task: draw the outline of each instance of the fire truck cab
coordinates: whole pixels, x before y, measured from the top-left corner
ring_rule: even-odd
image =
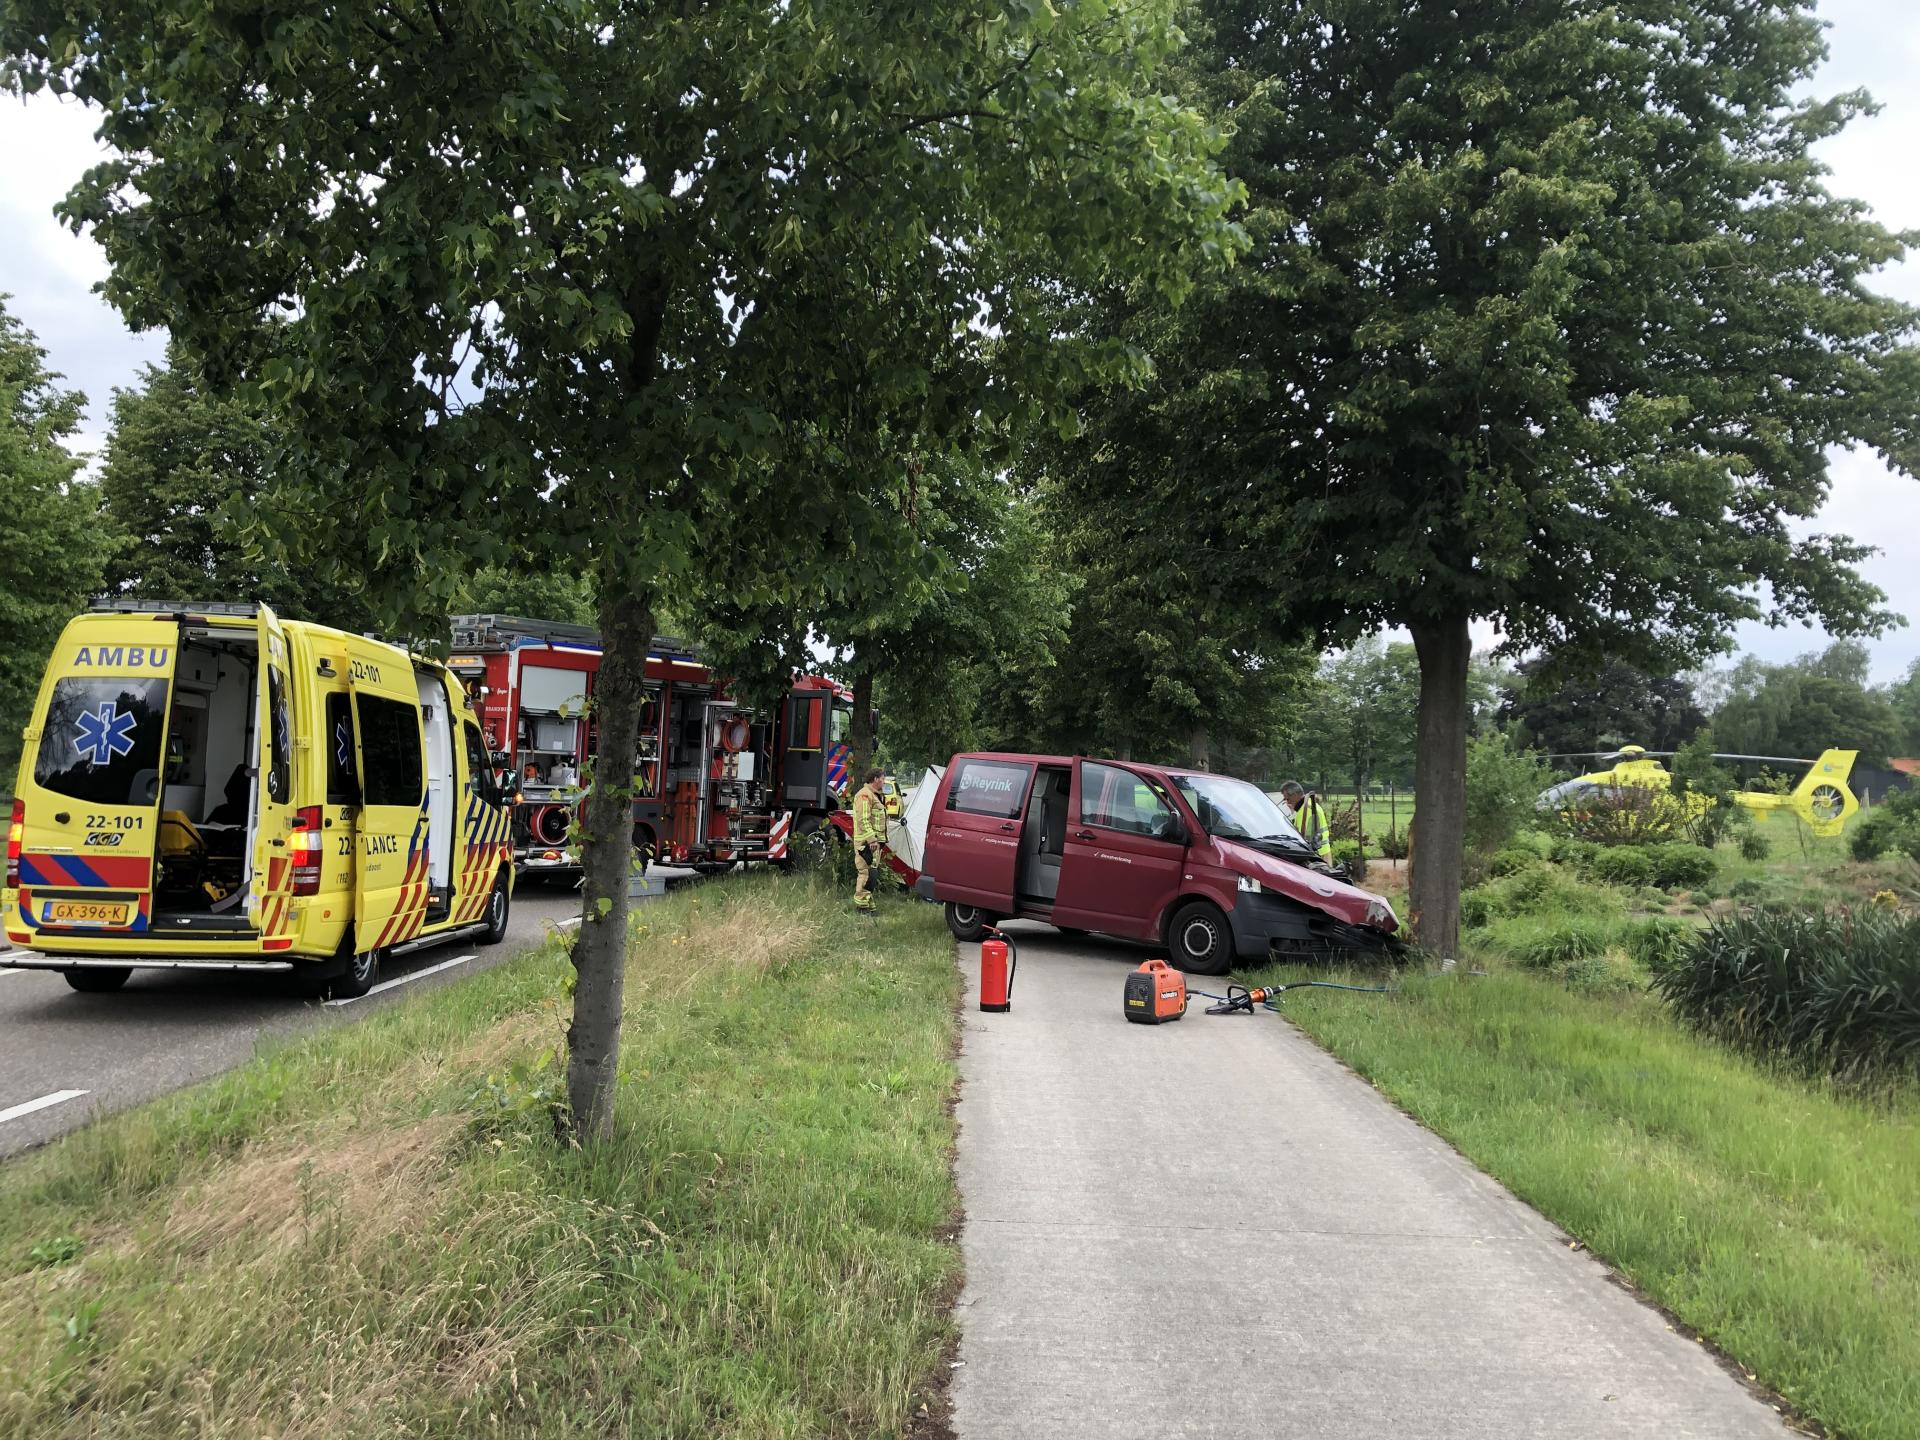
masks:
[[[827,679],[799,676],[775,715],[758,715],[739,702],[685,641],[656,636],[647,659],[647,693],[634,760],[633,844],[643,859],[705,867],[786,859],[794,839],[815,829],[847,792],[851,693]],[[591,704],[601,656],[598,634],[589,628],[516,616],[488,614],[454,616],[451,670],[465,682],[496,762],[517,798],[511,832],[521,875],[577,877],[580,863],[569,836],[581,807],[595,733]]]

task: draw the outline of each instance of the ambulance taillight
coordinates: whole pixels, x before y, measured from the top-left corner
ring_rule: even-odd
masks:
[[[17,798],[13,800],[6,849],[6,872],[5,885],[10,889],[18,886],[24,828],[24,817],[25,809],[23,800]]]
[[[319,888],[323,839],[321,806],[308,806],[298,810],[292,822],[291,851],[293,895],[300,896],[317,894]]]

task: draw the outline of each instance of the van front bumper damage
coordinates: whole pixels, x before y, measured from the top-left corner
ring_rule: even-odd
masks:
[[[1404,943],[1393,933],[1380,928],[1348,922],[1288,899],[1263,892],[1241,892],[1228,916],[1237,959],[1249,965],[1284,959],[1314,959],[1356,952],[1385,956],[1404,950]]]

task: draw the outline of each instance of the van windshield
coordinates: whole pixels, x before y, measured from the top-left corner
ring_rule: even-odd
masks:
[[[1308,850],[1306,843],[1285,813],[1265,792],[1248,782],[1223,776],[1199,773],[1173,773],[1170,779],[1210,835],[1233,840],[1274,843],[1278,846]]]

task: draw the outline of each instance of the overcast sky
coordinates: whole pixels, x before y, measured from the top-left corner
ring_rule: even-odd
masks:
[[[43,95],[26,102],[0,97],[0,289],[50,354],[51,365],[90,400],[81,446],[92,451],[104,437],[112,389],[133,383],[142,365],[161,360],[163,336],[133,334],[91,289],[106,273],[100,251],[90,239],[72,234],[51,216],[54,203],[103,152],[92,139],[94,120],[80,107]],[[1879,115],[1860,121],[1823,148],[1834,192],[1864,199],[1891,229],[1920,229],[1920,55],[1920,0],[1821,0],[1820,13],[1828,20],[1831,57],[1816,86],[1823,94],[1865,86],[1884,107]],[[1840,453],[1833,460],[1834,494],[1813,529],[1851,535],[1882,547],[1863,569],[1889,595],[1894,609],[1916,621],[1874,643],[1876,680],[1894,680],[1920,655],[1920,482],[1894,475],[1872,454]],[[1735,636],[1740,648],[1781,660],[1824,643],[1824,635],[1799,627],[1775,630],[1750,624]],[[1881,289],[1920,305],[1920,258],[1885,272]]]

